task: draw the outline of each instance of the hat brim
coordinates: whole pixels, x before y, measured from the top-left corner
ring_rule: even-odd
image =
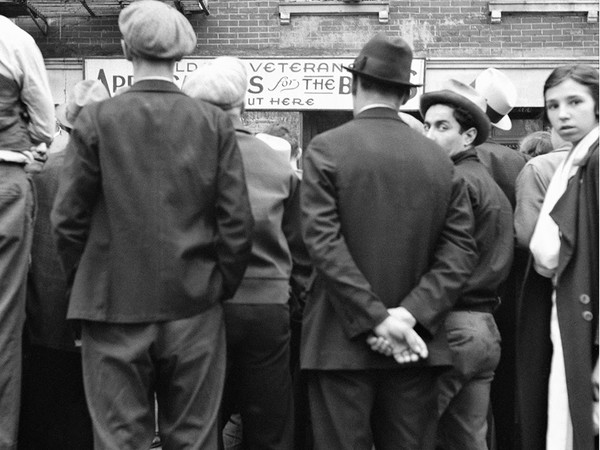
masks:
[[[488,139],[490,132],[490,121],[486,114],[474,103],[462,95],[446,90],[441,91],[431,92],[422,95],[420,101],[420,113],[424,119],[427,111],[432,105],[439,104],[449,104],[464,108],[471,114],[475,122],[475,127],[477,130],[477,135],[473,143],[474,146],[480,145]]]
[[[492,122],[492,125],[504,131],[510,131],[512,127],[512,123],[508,115],[506,115],[502,117],[500,121],[496,122],[497,123]]]
[[[65,103],[58,105],[55,109],[55,115],[57,120],[61,126],[69,128],[73,128],[73,125],[71,123],[67,118],[67,103]]]
[[[364,73],[358,70],[345,66],[341,66],[346,70],[352,73],[365,78],[384,83],[397,86],[404,86],[417,88],[422,86],[422,84],[415,84],[408,82],[404,82],[396,80],[379,77]]]

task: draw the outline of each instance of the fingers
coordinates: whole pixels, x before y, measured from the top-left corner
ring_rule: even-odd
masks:
[[[373,351],[380,353],[386,356],[391,356],[393,353],[393,349],[391,345],[388,340],[382,337],[374,336],[374,335],[367,338],[367,343]]]
[[[424,359],[428,357],[428,351],[427,347],[425,343],[419,335],[413,330],[411,329],[406,332],[406,342],[412,352],[418,355],[419,357]]]

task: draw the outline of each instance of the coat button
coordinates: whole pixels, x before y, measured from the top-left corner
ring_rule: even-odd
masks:
[[[589,295],[585,294],[582,294],[579,299],[581,303],[586,305],[590,303],[590,299]]]
[[[589,311],[584,311],[582,314],[583,319],[589,322],[590,321],[593,319],[593,314]]]

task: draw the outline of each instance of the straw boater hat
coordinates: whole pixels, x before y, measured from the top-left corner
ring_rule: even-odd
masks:
[[[211,103],[221,108],[226,111],[243,105],[248,85],[247,72],[244,64],[239,58],[223,56],[209,61],[202,65],[194,72],[187,77],[182,86],[182,91],[191,97],[198,98]]]
[[[508,114],[515,107],[517,99],[517,91],[515,86],[509,78],[505,74],[494,68],[488,68],[478,75],[471,85],[486,99],[487,105],[486,112],[492,124],[498,128],[504,130],[509,130],[513,127]]]
[[[98,80],[82,80],[75,85],[66,103],[59,105],[55,110],[56,117],[60,125],[67,128],[73,128],[73,123],[83,107],[88,104],[101,101],[111,97],[104,85]]]
[[[412,51],[407,42],[400,38],[396,38],[389,40],[383,33],[379,33],[366,43],[352,64],[344,68],[352,73],[365,78],[392,85],[406,86],[414,88],[422,85],[410,83],[411,67],[413,56]]]
[[[123,36],[123,39],[133,54],[139,57],[152,60],[169,60],[176,61],[193,52],[196,46],[197,39],[194,30],[188,20],[174,8],[158,0],[139,0],[132,3],[121,11],[118,21],[119,28]]]
[[[420,101],[420,111],[422,116],[425,117],[427,111],[432,105],[441,104],[449,104],[464,108],[471,114],[475,122],[475,127],[477,131],[477,135],[473,143],[476,146],[486,141],[489,136],[490,130],[490,121],[486,113],[486,101],[474,88],[456,80],[449,80],[444,86],[443,90],[436,91],[428,93],[422,95]]]

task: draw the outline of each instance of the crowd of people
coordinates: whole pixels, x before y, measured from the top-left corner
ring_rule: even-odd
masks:
[[[402,39],[375,34],[346,69],[352,74],[353,120],[313,137],[303,153],[291,131],[279,123],[255,135],[242,123],[248,80],[244,62],[226,55],[207,61],[178,88],[173,81],[173,64],[196,49],[196,34],[185,17],[161,1],[140,0],[124,8],[119,17],[124,56],[132,63],[135,83],[111,98],[100,81],[82,80],[69,92],[67,102],[54,110],[41,53],[30,36],[0,15],[0,217],[0,450],[173,449],[388,450],[509,450],[587,450],[598,448],[598,70],[586,65],[557,66],[541,88],[547,129],[523,137],[518,151],[490,142],[492,126],[507,130],[518,93],[504,73],[489,67],[469,84],[454,79],[420,97],[421,121],[399,110],[419,86],[411,82],[412,48]],[[56,137],[55,117],[67,142],[65,149],[45,151]]]

